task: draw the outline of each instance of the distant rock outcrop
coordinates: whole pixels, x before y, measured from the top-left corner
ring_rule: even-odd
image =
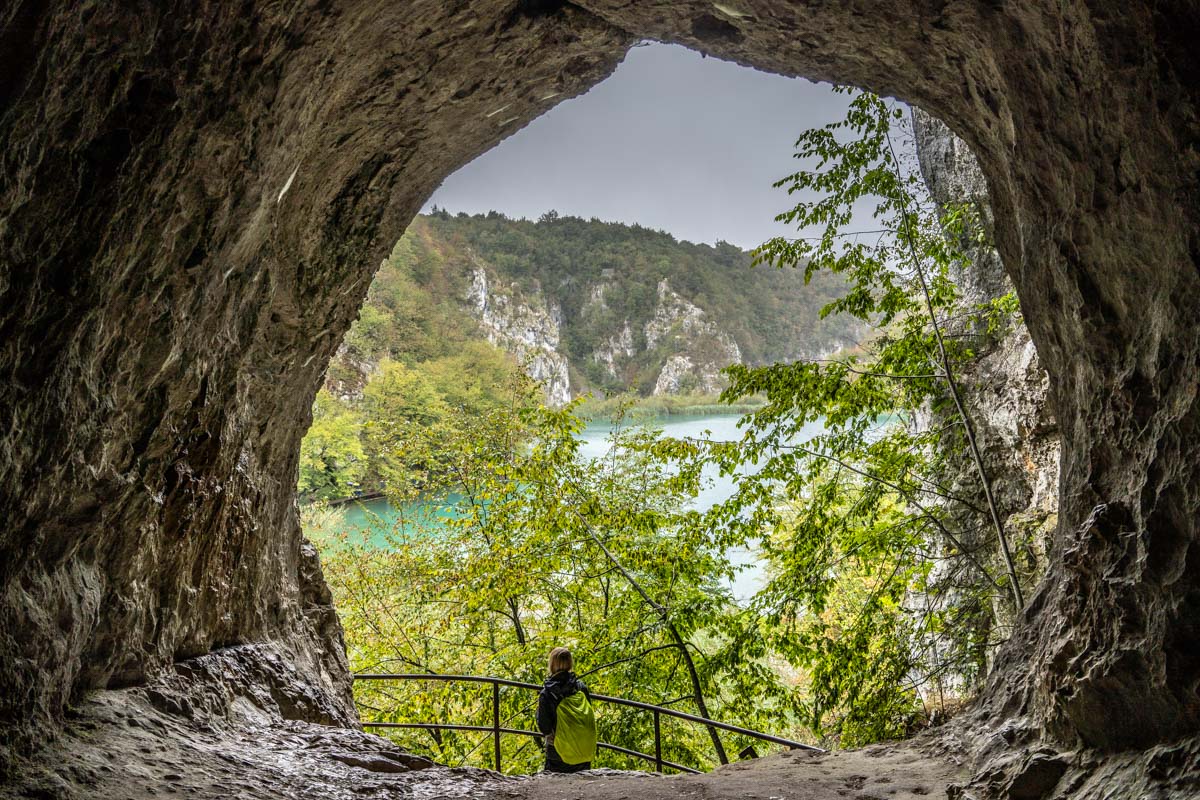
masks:
[[[602,346],[593,351],[592,358],[594,362],[603,366],[606,372],[611,378],[616,379],[620,377],[620,372],[617,365],[621,362],[628,362],[636,356],[637,352],[634,343],[633,332],[628,319],[624,319],[619,332],[610,337]]]
[[[473,268],[466,299],[473,314],[479,322],[489,342],[515,355],[528,375],[542,385],[548,404],[558,406],[566,404],[572,398],[568,360],[559,350],[561,336],[562,312],[556,305],[548,303],[540,291],[532,294],[522,293],[514,284],[489,286],[488,272],[482,266]]]
[[[739,347],[729,334],[707,319],[704,310],[685,299],[670,288],[667,278],[657,284],[657,302],[652,318],[643,326],[647,350],[663,349],[674,351],[663,365],[652,391],[652,395],[675,394],[688,391],[710,394],[718,393],[726,385],[719,371],[730,364],[742,363],[742,355]]]

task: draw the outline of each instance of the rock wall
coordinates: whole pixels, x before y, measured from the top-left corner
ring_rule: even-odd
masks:
[[[520,292],[516,285],[492,285],[485,268],[478,266],[472,270],[472,280],[466,298],[469,306],[484,332],[489,342],[516,356],[526,373],[543,387],[547,404],[561,407],[572,399],[568,359],[560,350],[562,315],[558,306],[548,303],[540,291],[530,295]]]
[[[969,260],[952,276],[959,288],[961,313],[949,321],[950,334],[972,337],[976,356],[959,368],[956,377],[966,403],[996,506],[1007,536],[1024,593],[1028,596],[1044,576],[1057,519],[1060,440],[1049,399],[1049,380],[1025,325],[1018,317],[1002,330],[990,332],[978,318],[979,308],[1014,291],[995,248],[985,245],[968,249]],[[994,226],[984,175],[969,148],[945,124],[914,108],[912,122],[919,167],[932,200],[940,209],[969,203],[980,211],[984,226]],[[945,593],[944,603],[960,605],[961,620],[946,636],[964,648],[977,641],[993,642],[982,655],[990,662],[998,643],[1008,636],[1015,622],[1010,596],[993,592],[987,579],[971,564],[959,560],[938,562],[934,567],[934,581]],[[952,500],[945,501],[962,544],[995,576],[1007,572],[993,527],[981,524],[977,509],[987,507],[976,466],[965,452],[952,457],[948,474],[939,479],[956,497],[968,499],[974,510]],[[983,675],[939,674],[928,690],[932,696],[979,688],[968,684]],[[920,424],[936,430],[958,421],[932,412]],[[991,605],[972,606],[972,594],[992,595]]]
[[[0,346],[0,711],[6,746],[24,749],[53,730],[69,700],[92,688],[137,683],[182,659],[237,642],[274,641],[301,673],[345,706],[345,665],[302,584],[302,545],[292,498],[298,445],[322,371],[365,293],[373,267],[442,178],[552,106],[600,81],[639,37],[678,42],[764,70],[853,83],[899,96],[941,118],[970,145],[988,179],[998,246],[1043,364],[1062,437],[1061,507],[1046,574],[998,662],[980,718],[994,730],[1007,719],[1008,748],[1087,748],[1096,753],[1158,748],[1200,730],[1200,366],[1200,171],[1196,10],[1192,2],[876,2],[516,0],[414,4],[367,0],[89,5],[60,0],[8,0],[0,8]],[[1155,767],[1121,755],[1107,786],[1131,791]]]
[[[1041,363],[1027,327],[1019,318],[1005,330],[990,335],[984,331],[963,331],[977,335],[981,345],[975,360],[958,375],[973,413],[979,444],[1006,528],[1014,535],[1026,561],[1022,575],[1031,591],[1043,575],[1057,516],[1060,439],[1049,395],[1049,377]],[[985,178],[970,149],[944,123],[915,108],[912,117],[920,168],[933,201],[943,207],[968,202],[980,210],[986,227],[994,227]],[[988,245],[972,249],[971,260],[956,277],[967,310],[992,302],[1014,291],[998,252]]]

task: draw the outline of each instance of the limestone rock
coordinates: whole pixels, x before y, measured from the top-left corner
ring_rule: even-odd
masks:
[[[725,384],[718,371],[731,364],[742,363],[741,351],[735,340],[707,318],[704,310],[687,300],[671,289],[668,281],[664,279],[657,285],[657,302],[652,318],[643,325],[647,350],[661,349],[670,352],[658,376],[652,394],[657,395],[693,392],[712,394],[719,392]]]
[[[919,166],[933,200],[940,204],[972,204],[980,213],[984,224],[990,228],[995,226],[986,179],[978,162],[966,142],[954,134],[947,125],[919,108],[913,108],[912,124]],[[998,252],[992,247],[975,248],[970,265],[955,276],[966,303],[985,303],[1005,294],[1013,289]]]
[[[602,365],[610,376],[617,378],[619,374],[618,365],[631,359],[637,355],[637,350],[634,344],[633,331],[627,319],[623,321],[622,330],[612,336],[599,348],[592,353],[592,361]]]
[[[731,363],[740,361],[741,355],[737,343],[713,323],[707,320],[704,310],[687,300],[671,289],[668,280],[664,279],[657,285],[657,302],[653,316],[644,326],[644,331],[647,349],[653,349],[669,337],[690,338],[701,336],[712,336],[719,340]]]
[[[571,394],[568,359],[560,350],[561,310],[555,305],[549,304],[540,291],[530,295],[520,292],[516,284],[495,286],[489,284],[488,272],[480,265],[472,269],[472,281],[468,291],[467,300],[487,337],[489,342],[515,355],[528,375],[543,386],[548,405],[562,406],[571,400]]]
[[[80,702],[38,762],[21,761],[0,788],[0,798],[42,796],[73,799],[176,796],[196,798],[350,798],[364,795],[411,796],[416,782],[441,783],[448,788],[464,776],[476,783],[476,790],[504,788],[505,781],[492,773],[470,770],[453,775],[424,758],[400,750],[389,740],[351,728],[342,713],[287,664],[283,653],[266,646],[239,646],[183,661],[145,686],[95,692]],[[429,777],[416,774],[429,769]]]
[[[433,762],[427,759],[398,751],[384,750],[378,752],[365,754],[357,752],[335,751],[330,753],[329,757],[336,761],[373,772],[400,774],[416,769],[425,769],[433,766]]]
[[[654,395],[674,394],[682,392],[687,388],[683,382],[692,376],[694,365],[689,357],[685,355],[672,355],[665,363],[658,377],[653,391]]]
[[[1035,753],[1026,758],[1010,779],[1004,791],[1014,800],[1040,800],[1051,795],[1062,777],[1070,766],[1064,757],[1054,754]]]
[[[351,403],[361,401],[363,397],[363,391],[371,376],[375,372],[379,365],[371,360],[355,357],[344,341],[336,351],[335,358],[350,369],[349,377],[336,378],[328,376],[323,387],[328,390],[332,395],[344,403]]]

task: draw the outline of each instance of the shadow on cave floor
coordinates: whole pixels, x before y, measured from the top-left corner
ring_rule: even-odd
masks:
[[[575,775],[503,776],[482,769],[441,767],[397,750],[387,739],[358,731],[293,720],[279,720],[241,697],[220,722],[177,709],[170,713],[157,708],[141,689],[98,692],[85,703],[37,772],[27,774],[0,797],[120,798],[130,800],[173,796],[202,799],[301,798],[519,798],[523,800],[614,800],[633,797],[650,800],[699,797],[795,800],[910,800],[947,797],[947,786],[962,778],[954,760],[933,755],[909,742],[830,754],[794,751],[728,765],[705,775],[666,776],[601,769]]]
[[[110,798],[128,800],[175,796],[204,800],[306,798],[520,798],[524,800],[641,798],[645,800],[698,797],[828,800],[906,800],[947,797],[947,786],[962,779],[959,760],[941,741],[932,738],[830,754],[795,751],[729,765],[705,775],[666,776],[601,769],[575,775],[504,776],[482,769],[443,767],[401,751],[387,739],[350,728],[316,722],[323,713],[317,696],[270,646],[245,644],[177,664],[174,673],[143,686],[97,691],[80,700],[64,724],[61,735],[16,772],[16,779],[0,789],[0,798]]]

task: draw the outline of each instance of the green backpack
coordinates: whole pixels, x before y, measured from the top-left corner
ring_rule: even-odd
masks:
[[[564,763],[573,765],[593,761],[596,750],[596,732],[594,710],[584,691],[578,691],[559,702],[557,710],[557,723],[554,735],[554,748]]]

